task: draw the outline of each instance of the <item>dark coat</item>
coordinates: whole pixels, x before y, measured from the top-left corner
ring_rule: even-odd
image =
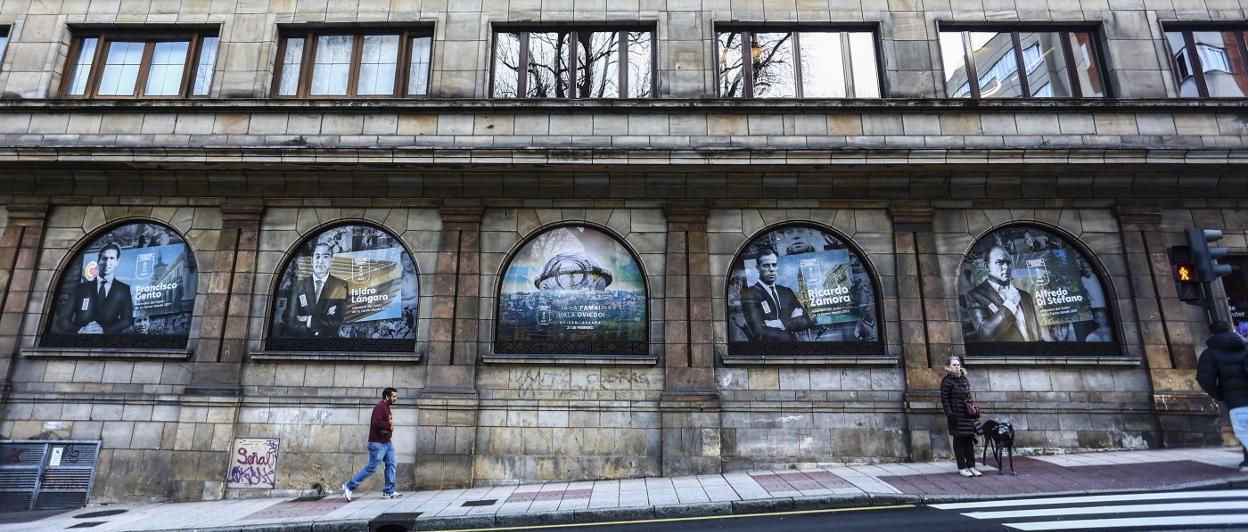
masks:
[[[286,306],[285,336],[304,337],[324,337],[337,338],[347,310],[348,284],[341,279],[329,274],[322,288],[320,300],[317,299],[314,282],[310,276],[297,281],[291,286]],[[300,318],[311,315],[310,326]]]
[[[947,417],[949,434],[956,436],[975,436],[978,432],[978,419],[969,417],[966,412],[966,401],[973,401],[968,379],[964,376],[958,377],[947,374],[943,379],[941,385],[941,401],[944,412]]]
[[[67,333],[77,333],[79,329],[93,321],[100,325],[105,335],[116,335],[133,326],[133,299],[129,285],[114,278],[107,295],[102,300],[99,296],[99,281],[80,283],[75,291],[75,298],[70,303],[72,310],[67,319],[68,323],[63,327]]]
[[[1200,355],[1196,378],[1202,389],[1215,399],[1225,402],[1228,409],[1248,406],[1248,370],[1245,366],[1246,349],[1243,339],[1233,332],[1222,332],[1214,335],[1206,341],[1208,348]]]
[[[985,280],[967,293],[965,298],[966,318],[974,330],[975,338],[967,338],[968,341],[974,340],[986,342],[1008,342],[1025,341],[1013,315],[1005,306],[1002,298],[991,285],[991,281]],[[1030,341],[1039,341],[1041,337],[1034,301],[1030,293],[1020,289],[1020,305]]]
[[[778,284],[774,285],[780,301],[776,303],[760,282],[743,290],[741,299],[742,307],[751,336],[750,341],[759,341],[786,342],[795,340],[792,333],[810,328],[811,321],[806,310],[791,289]],[[785,326],[784,330],[764,326],[766,320],[778,320]],[[791,316],[795,309],[803,309],[799,317]]]

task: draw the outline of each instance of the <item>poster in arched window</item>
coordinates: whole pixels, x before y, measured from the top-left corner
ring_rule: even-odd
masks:
[[[880,335],[874,288],[868,271],[858,253],[835,235],[813,227],[789,226],[769,231],[751,240],[734,261],[729,277],[727,291],[729,348],[732,354],[813,354],[853,351],[866,354],[880,352]]]
[[[993,231],[975,243],[962,263],[959,274],[959,298],[964,338],[968,345],[977,342],[1050,342],[1107,344],[1115,341],[1106,294],[1099,277],[1087,258],[1066,240],[1046,230],[1030,226],[1011,226]]]
[[[419,278],[412,258],[397,238],[382,229],[368,225],[346,224],[329,228],[304,241],[289,260],[279,279],[274,301],[268,349],[278,350],[387,351],[412,351],[415,346],[415,330],[419,292]]]
[[[197,289],[197,267],[189,247],[179,234],[161,223],[138,222],[118,226],[91,240],[69,262],[66,271],[62,272],[47,333],[42,340],[43,345],[52,347],[163,348],[186,348]]]
[[[583,226],[562,226],[542,233],[525,243],[513,256],[505,272],[499,294],[495,349],[496,353],[549,354],[645,354],[647,350],[647,318],[645,280],[635,258],[621,243],[600,230]]]

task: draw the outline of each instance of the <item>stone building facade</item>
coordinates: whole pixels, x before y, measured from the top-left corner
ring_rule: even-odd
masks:
[[[1014,422],[1024,451],[1047,452],[1217,444],[1231,437],[1218,426],[1218,409],[1195,385],[1193,368],[1206,334],[1202,311],[1177,301],[1166,250],[1192,225],[1224,228],[1231,250],[1248,254],[1248,116],[1243,98],[1183,98],[1163,32],[1173,28],[1246,29],[1245,1],[1157,2],[1058,0],[1027,2],[778,0],[406,0],[345,3],[320,0],[124,0],[116,2],[6,0],[0,9],[0,29],[7,38],[0,67],[0,332],[0,438],[102,440],[93,500],[199,500],[270,492],[225,488],[234,439],[277,438],[281,451],[274,493],[335,488],[363,463],[369,411],[385,385],[401,390],[395,414],[400,490],[548,480],[575,480],[700,473],[833,462],[903,461],[950,454],[937,390],[949,355],[965,355],[975,396],[988,415]],[[535,236],[558,227],[588,227],[617,239],[637,260],[646,296],[644,354],[550,353],[523,356],[496,350],[498,300],[508,259]],[[878,330],[874,353],[733,355],[729,289],[733,264],[758,235],[784,227],[812,227],[846,242],[871,274]],[[967,347],[958,281],[969,249],[996,229],[1034,226],[1071,244],[1100,281],[1112,320],[1112,352],[984,353]],[[420,276],[413,346],[405,351],[273,350],[270,336],[282,270],[309,239],[344,222],[377,228],[398,240]],[[48,346],[58,285],[92,240],[124,223],[166,226],[186,241],[199,272],[185,347]],[[524,27],[608,27],[613,23],[652,28],[656,97],[647,99],[492,98],[492,56],[499,29]],[[875,36],[882,99],[718,98],[718,29],[735,24],[765,28],[866,28]],[[1092,31],[1103,57],[1107,98],[950,98],[945,85],[939,29],[954,24],[970,27],[1077,27]],[[282,98],[274,96],[281,36],[300,28],[420,28],[432,35],[426,98]],[[220,40],[204,98],[67,98],[75,36],[96,32],[188,31],[209,31]]]

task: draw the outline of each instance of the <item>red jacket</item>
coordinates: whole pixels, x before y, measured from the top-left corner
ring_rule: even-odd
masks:
[[[389,406],[383,398],[373,409],[371,418],[368,442],[389,443],[393,433],[393,426],[391,410]]]

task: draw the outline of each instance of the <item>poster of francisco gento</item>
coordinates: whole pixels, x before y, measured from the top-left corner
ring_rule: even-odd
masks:
[[[60,280],[48,332],[43,339],[43,345],[53,347],[155,348],[186,348],[197,285],[196,264],[185,241],[168,227],[153,223],[131,223],[114,228],[93,240],[75,255]]]
[[[582,226],[565,226],[550,230],[535,237],[518,250],[507,267],[500,288],[495,348],[497,353],[536,354],[575,354],[579,353],[646,354],[647,317],[645,283],[640,269],[632,254],[620,243],[600,230]]]
[[[1047,342],[1105,343],[1114,341],[1106,299],[1100,280],[1082,254],[1063,239],[1045,230],[1027,226],[998,229],[977,241],[963,262],[959,277],[959,299],[965,342]]]
[[[856,252],[832,234],[811,227],[784,227],[763,234],[751,241],[736,259],[729,276],[727,291],[729,348],[731,352],[748,354],[757,350],[777,354],[816,353],[818,349],[803,349],[792,344],[810,344],[840,342],[878,342],[879,336],[874,289],[868,274]],[[779,349],[768,348],[766,344],[781,344]]]
[[[272,313],[269,348],[275,350],[394,351],[414,350],[416,314],[419,297],[418,275],[411,257],[395,237],[373,226],[348,224],[332,227],[307,240],[295,251],[279,279]]]

